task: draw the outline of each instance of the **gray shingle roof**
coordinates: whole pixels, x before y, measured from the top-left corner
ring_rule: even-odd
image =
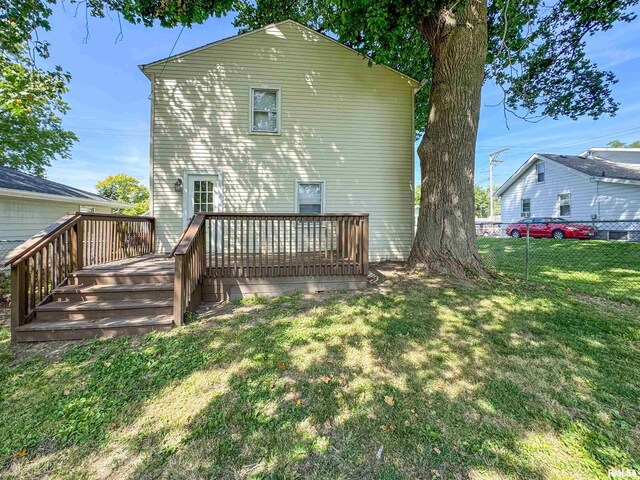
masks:
[[[618,179],[640,181],[640,165],[632,165],[605,159],[585,157],[574,155],[538,154],[551,160],[585,174],[593,177],[614,178]]]
[[[19,171],[12,168],[0,166],[0,188],[10,189],[45,194],[56,195],[92,201],[107,202],[119,205],[120,202],[92,193],[88,192],[55,182]]]

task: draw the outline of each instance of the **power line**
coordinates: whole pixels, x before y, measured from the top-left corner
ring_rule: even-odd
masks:
[[[175,48],[185,28],[185,25],[183,25],[173,45],[167,58],[163,64],[163,66],[158,78],[159,79],[161,78],[167,63],[169,62],[169,60],[173,54]]]

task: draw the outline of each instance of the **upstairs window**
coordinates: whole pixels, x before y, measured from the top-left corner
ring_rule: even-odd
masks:
[[[273,88],[251,88],[251,133],[276,134],[280,133],[280,90]]]
[[[297,212],[301,214],[323,213],[324,182],[297,182]]]
[[[543,162],[540,162],[536,164],[537,183],[544,183],[545,179],[545,166]]]
[[[530,199],[522,199],[521,202],[521,216],[526,218],[531,216],[531,203]]]
[[[558,196],[559,202],[559,207],[560,213],[559,211],[560,216],[571,216],[571,195],[567,193],[568,194],[561,194]]]

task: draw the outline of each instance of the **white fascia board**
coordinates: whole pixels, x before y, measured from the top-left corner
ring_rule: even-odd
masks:
[[[92,205],[107,206],[114,208],[128,208],[132,206],[126,203],[104,200],[96,200],[87,198],[58,195],[12,189],[0,188],[0,196],[42,200],[65,203],[71,203],[92,206]]]

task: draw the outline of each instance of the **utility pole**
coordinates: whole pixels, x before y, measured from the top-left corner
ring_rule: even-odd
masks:
[[[490,212],[490,218],[493,219],[494,213],[493,185],[493,169],[494,165],[498,163],[502,163],[502,160],[497,159],[501,153],[506,151],[510,148],[504,148],[500,150],[489,154],[489,182]]]

